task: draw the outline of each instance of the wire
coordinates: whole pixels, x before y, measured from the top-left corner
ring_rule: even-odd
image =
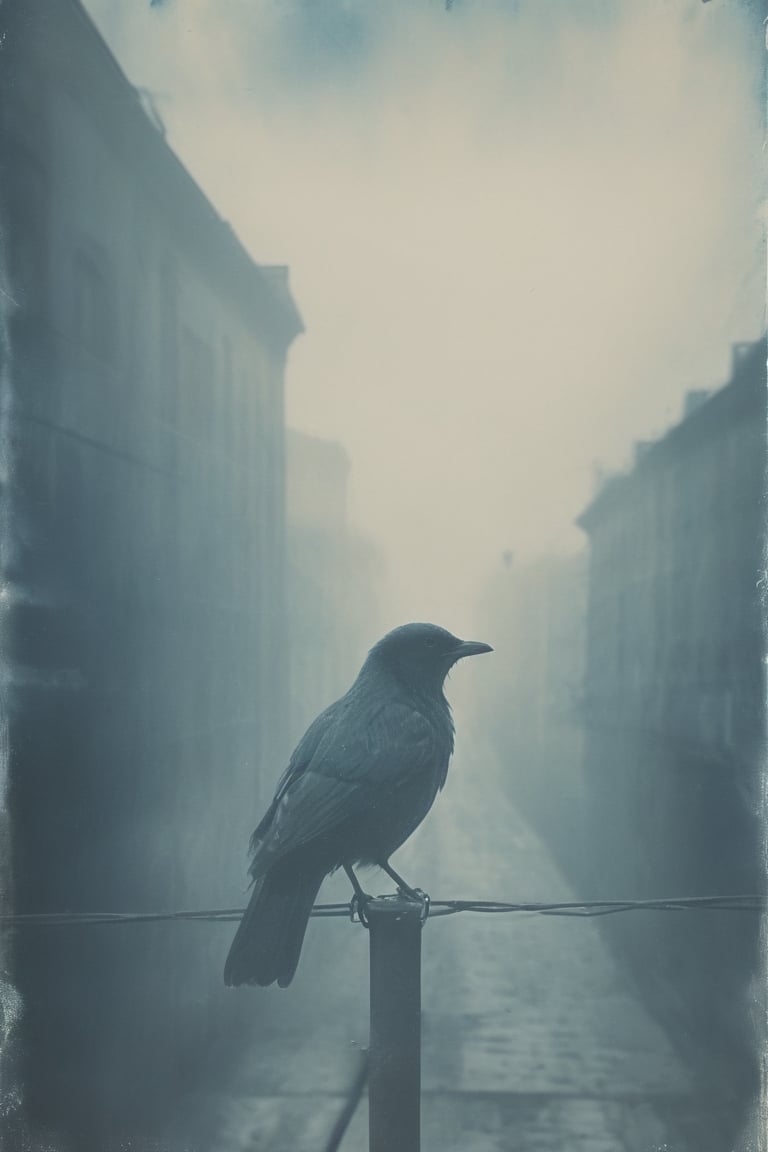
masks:
[[[508,913],[529,913],[552,916],[593,917],[631,911],[726,911],[759,913],[767,908],[765,895],[742,895],[662,898],[644,900],[563,902],[517,902],[466,900],[430,901],[429,918],[452,915],[464,912],[497,914]],[[79,925],[129,924],[178,921],[235,922],[240,920],[244,912],[242,908],[186,910],[166,912],[76,912],[68,911],[45,913],[0,914],[0,927],[51,927]],[[351,907],[348,903],[316,904],[312,911],[313,918],[351,917]]]

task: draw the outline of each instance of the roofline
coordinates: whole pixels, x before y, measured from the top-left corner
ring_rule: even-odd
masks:
[[[194,227],[198,247],[205,250],[213,241],[220,275],[230,277],[230,287],[246,306],[246,313],[251,323],[263,329],[264,338],[287,349],[295,338],[305,331],[303,320],[287,285],[287,266],[283,273],[286,283],[283,291],[276,291],[273,278],[276,266],[260,266],[251,256],[229,223],[220,216],[214,205],[147,114],[137,89],[130,81],[93,20],[80,0],[57,0],[56,9],[59,15],[66,6],[74,19],[79,21],[97,54],[96,63],[111,72],[111,80],[123,89],[123,98],[115,102],[117,113],[131,119],[141,146],[154,151],[169,180],[176,183],[191,212],[199,216],[199,230]],[[46,37],[35,35],[35,20],[25,12],[23,19],[30,25],[32,41],[44,63],[53,65],[70,84],[70,90],[75,97],[81,96],[87,101],[90,115],[96,120],[101,113],[82,86],[82,77],[69,67],[67,54],[60,51],[47,52]],[[180,224],[176,214],[169,212],[168,217]],[[252,293],[252,307],[246,302]]]
[[[748,401],[756,381],[761,381],[764,399],[766,387],[766,355],[768,347],[765,336],[751,343],[749,351],[733,369],[730,379],[656,441],[648,446],[642,456],[629,471],[618,473],[607,479],[597,494],[575,520],[575,524],[587,533],[609,506],[614,505],[642,475],[649,473],[679,450],[700,436],[703,429],[708,434],[714,434],[720,424],[720,417],[726,409],[738,403],[740,397]],[[762,372],[755,371],[759,364]]]

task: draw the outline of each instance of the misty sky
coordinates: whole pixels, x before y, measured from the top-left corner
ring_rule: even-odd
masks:
[[[449,13],[441,0],[164,0],[87,0],[87,5],[132,81],[151,90],[176,150],[258,262],[287,264],[307,330],[291,354],[287,379],[289,421],[308,431],[343,441],[352,459],[352,515],[385,549],[394,595],[391,618],[430,617],[460,632],[471,626],[473,596],[506,547],[527,554],[580,544],[571,523],[590,495],[595,462],[616,468],[629,460],[633,440],[658,434],[676,420],[686,388],[716,386],[728,377],[731,341],[755,339],[763,327],[765,266],[761,201],[761,30],[758,5],[733,0],[455,0]]]

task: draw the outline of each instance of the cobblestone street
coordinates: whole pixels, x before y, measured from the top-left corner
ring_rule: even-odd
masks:
[[[423,1147],[426,1152],[563,1152],[701,1152],[718,1148],[711,1119],[701,1115],[700,1097],[662,1028],[647,1013],[606,947],[596,920],[468,913],[429,921],[423,939]],[[286,1013],[272,1044],[263,1043],[235,1092],[236,1106],[227,1108],[217,1149],[223,1151],[319,1152],[342,1105],[367,1039],[367,942],[364,931],[342,920],[313,921],[296,983],[276,1001],[276,1014]],[[471,756],[459,744],[446,789],[425,825],[398,855],[395,866],[437,898],[556,900],[574,897],[547,850],[497,788],[497,769],[488,753],[478,756],[475,743]],[[342,1145],[344,1152],[363,1152],[367,1147],[367,1109],[363,1098]],[[321,898],[346,898],[343,883],[328,882]],[[366,887],[376,892],[388,890],[383,877],[371,876]]]

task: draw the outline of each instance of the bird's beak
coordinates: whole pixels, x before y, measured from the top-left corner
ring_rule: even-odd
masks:
[[[483,642],[463,641],[451,652],[451,656],[456,660],[475,655],[492,652],[493,648],[489,645]]]

